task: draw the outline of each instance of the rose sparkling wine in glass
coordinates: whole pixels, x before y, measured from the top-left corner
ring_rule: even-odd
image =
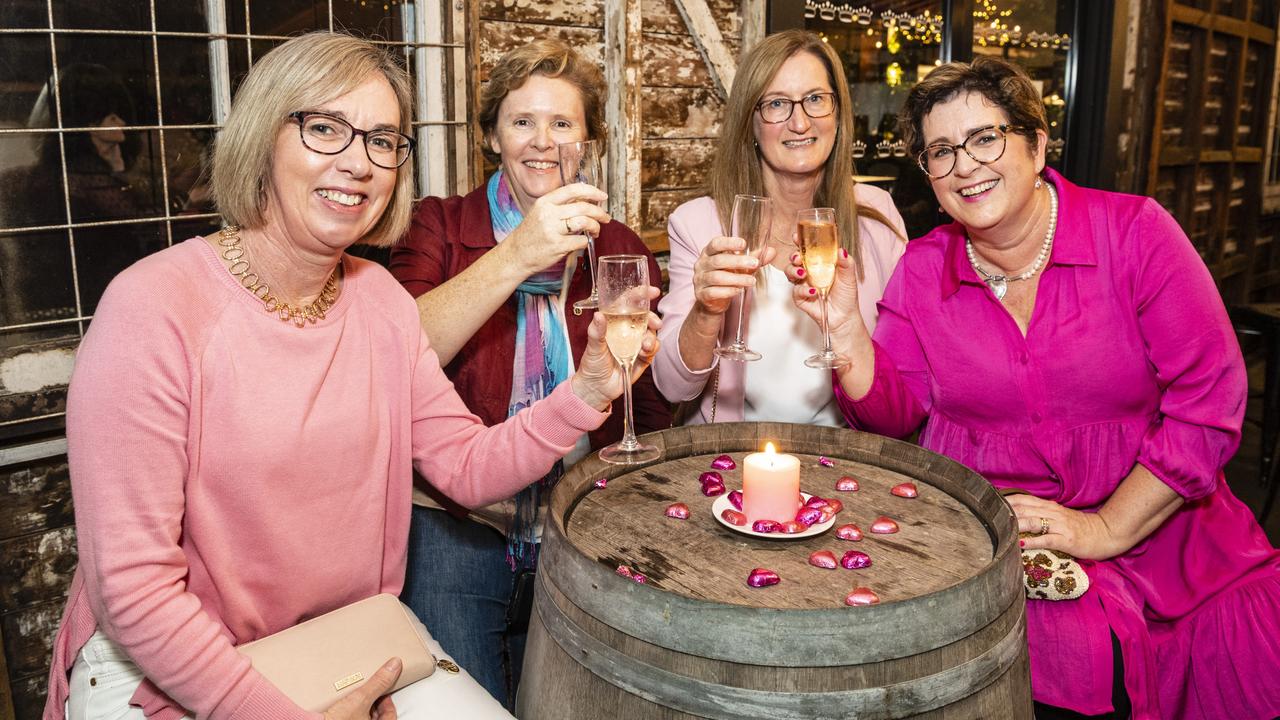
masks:
[[[600,143],[594,140],[558,144],[559,168],[563,184],[583,183],[599,188],[603,188],[603,176]],[[597,266],[593,235],[588,234],[587,250],[590,274],[592,279],[592,289],[589,297],[574,303],[573,307],[576,313],[589,309],[599,308],[597,285]]]
[[[767,197],[739,194],[735,196],[731,222],[731,234],[746,241],[745,253],[757,256],[767,241],[771,228],[772,203]],[[746,290],[743,288],[738,308],[738,321],[735,341],[729,345],[715,348],[715,354],[720,357],[743,362],[760,360],[761,354],[748,348],[743,337],[743,326],[744,308],[746,301]]]
[[[813,208],[799,211],[797,218],[798,228],[798,246],[802,254],[808,284],[819,292],[822,311],[823,350],[805,360],[805,366],[817,369],[833,369],[849,364],[850,360],[845,356],[832,350],[828,318],[828,294],[835,281],[836,261],[840,248],[834,208]]]
[[[658,459],[660,452],[655,446],[643,444],[637,440],[634,429],[631,378],[633,365],[639,353],[648,325],[649,303],[649,283],[647,259],[640,255],[609,255],[599,258],[599,291],[600,311],[607,319],[606,342],[615,359],[622,368],[624,383],[624,434],[620,441],[601,450],[599,455],[602,460],[615,464],[639,464]]]

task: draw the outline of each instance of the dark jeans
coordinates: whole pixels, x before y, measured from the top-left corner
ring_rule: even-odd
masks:
[[[1085,715],[1074,711],[1040,703],[1035,703],[1035,720],[1082,720],[1086,718],[1097,720],[1125,720],[1131,716],[1131,703],[1124,684],[1124,667],[1118,639],[1112,632],[1111,637],[1113,653],[1113,687],[1112,696],[1113,712],[1100,715]]]
[[[401,600],[415,612],[441,646],[495,698],[512,710],[523,658],[530,605],[527,599],[532,588],[532,573],[514,573],[506,562],[506,538],[494,529],[468,519],[460,520],[443,511],[413,506],[410,530],[407,573]]]

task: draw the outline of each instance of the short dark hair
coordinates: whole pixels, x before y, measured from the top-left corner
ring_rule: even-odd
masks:
[[[980,56],[969,63],[953,62],[936,67],[910,90],[899,116],[899,122],[910,156],[917,156],[924,148],[923,119],[936,105],[947,102],[959,95],[968,92],[976,92],[1003,110],[1017,133],[1027,138],[1032,149],[1036,149],[1038,143],[1037,130],[1049,131],[1042,99],[1031,79],[1021,67],[994,57]]]

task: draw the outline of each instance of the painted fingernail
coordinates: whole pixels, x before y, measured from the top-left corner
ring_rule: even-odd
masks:
[[[1019,542],[1019,546],[1024,548],[1025,546],[1025,540],[1021,540],[1020,538]]]
[[[793,263],[797,261],[799,257],[799,253],[791,254],[790,261]]]
[[[799,268],[798,270],[797,268],[797,276],[800,277],[804,277],[806,273],[804,269],[803,268]]]
[[[847,249],[842,249],[842,254],[844,258],[848,258],[849,256]]]
[[[808,294],[812,296],[816,294],[816,289],[814,288],[809,288]]]

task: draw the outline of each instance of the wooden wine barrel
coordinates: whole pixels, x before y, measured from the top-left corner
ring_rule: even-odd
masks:
[[[760,719],[835,718],[1032,718],[1020,559],[1015,521],[1007,505],[983,478],[959,464],[919,447],[879,436],[831,428],[770,423],[727,423],[674,429],[644,436],[663,450],[659,461],[645,466],[609,466],[593,455],[570,470],[554,489],[545,529],[517,708],[521,720],[578,720],[672,718]],[[830,532],[799,540],[759,539],[735,533],[715,520],[698,479],[718,454],[731,454],[739,468],[722,472],[729,490],[741,487],[741,460],[768,441],[801,459],[801,490],[844,502],[835,524],[855,523],[865,532],[862,541],[848,543]],[[849,548],[869,554],[873,565],[859,570],[816,568],[807,562],[811,552],[826,549],[839,558]],[[882,599],[878,605],[846,607],[843,598],[856,586],[868,586]],[[755,589],[745,583],[751,569],[772,569],[783,579],[777,586]],[[897,520],[899,533],[871,535],[870,524],[882,514]],[[903,481],[915,482],[920,495],[912,500],[892,495],[889,488]],[[677,500],[692,510],[687,520],[668,519],[663,510]],[[858,492],[836,492],[834,483],[845,474],[860,481]],[[648,577],[642,585],[615,572],[622,564]],[[817,462],[822,455],[834,462],[831,468]]]

